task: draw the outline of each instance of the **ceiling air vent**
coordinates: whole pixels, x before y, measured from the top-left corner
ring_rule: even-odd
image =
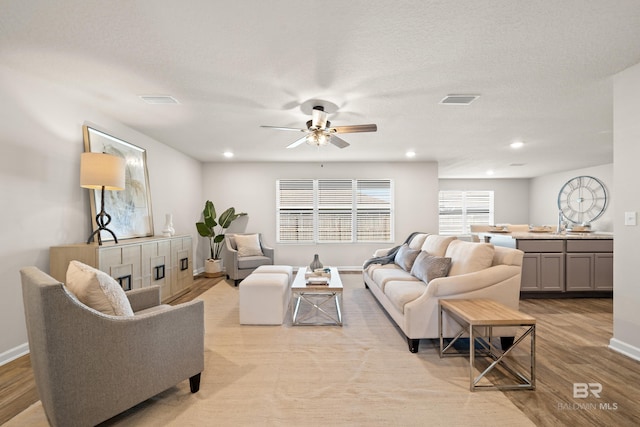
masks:
[[[179,102],[174,98],[170,96],[158,95],[143,95],[139,97],[144,101],[149,104],[179,104]]]
[[[481,95],[448,95],[440,101],[440,104],[451,105],[468,105]]]

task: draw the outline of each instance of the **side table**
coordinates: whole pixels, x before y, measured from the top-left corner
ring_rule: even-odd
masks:
[[[450,299],[439,301],[439,325],[440,357],[457,356],[463,356],[467,353],[452,352],[454,343],[467,331],[469,336],[469,353],[470,391],[491,388],[506,390],[524,389],[535,390],[535,335],[536,319],[526,314],[489,299]],[[494,326],[503,326],[526,327],[525,332],[507,349],[502,351],[493,345],[491,340],[492,332]],[[505,357],[528,336],[530,336],[530,368],[528,374],[520,372],[510,365]],[[515,383],[500,385],[487,385],[478,383],[483,378],[498,365],[508,372],[516,379]],[[452,340],[445,347],[444,342],[442,322],[444,312],[460,325],[461,329]],[[478,376],[474,376],[476,349],[476,338],[485,338],[489,340],[478,340],[481,347],[479,354],[493,359],[492,363],[482,372]],[[485,328],[485,334],[480,333],[479,328]]]

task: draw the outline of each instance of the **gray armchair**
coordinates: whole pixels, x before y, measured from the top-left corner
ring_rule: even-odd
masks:
[[[103,314],[81,303],[59,282],[35,267],[21,269],[22,289],[31,360],[38,392],[49,423],[53,426],[96,425],[189,378],[192,393],[198,392],[201,372],[204,368],[204,303],[198,300],[174,306],[160,305],[160,288],[156,286],[128,291],[127,296],[136,315],[127,317]]]
[[[226,271],[227,278],[233,280],[236,286],[241,280],[245,278],[258,267],[262,265],[272,265],[274,262],[274,249],[263,245],[261,235],[258,234],[259,243],[263,255],[239,256],[238,249],[235,238],[236,234],[225,234],[225,244],[222,252],[223,264]]]

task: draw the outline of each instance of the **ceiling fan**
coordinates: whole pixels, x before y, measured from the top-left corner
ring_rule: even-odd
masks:
[[[306,129],[272,126],[262,126],[260,127],[281,130],[304,132],[305,136],[288,145],[287,148],[294,148],[305,142],[311,145],[320,147],[330,143],[340,148],[344,148],[351,145],[344,140],[335,135],[341,133],[371,132],[377,131],[377,124],[351,125],[331,127],[331,123],[327,119],[327,114],[322,106],[318,105],[313,107],[312,112],[312,119],[306,122]]]

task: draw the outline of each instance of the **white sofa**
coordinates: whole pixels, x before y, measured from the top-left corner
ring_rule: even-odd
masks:
[[[435,339],[439,337],[438,324],[438,299],[468,299],[487,298],[495,300],[515,309],[519,307],[520,288],[523,254],[520,250],[502,247],[495,247],[491,244],[463,241],[450,236],[442,236],[422,233],[415,236],[398,250],[393,262],[385,264],[373,263],[363,269],[364,282],[388,314],[407,337],[410,351],[417,353],[420,339]],[[443,320],[443,333],[445,337],[453,337],[459,328],[455,322],[445,316]],[[507,346],[514,329],[495,330],[495,336],[504,336]],[[374,257],[381,257],[389,253],[390,249],[382,249],[375,252]],[[446,258],[450,258],[450,268],[446,271]],[[444,277],[432,277],[445,273]]]

